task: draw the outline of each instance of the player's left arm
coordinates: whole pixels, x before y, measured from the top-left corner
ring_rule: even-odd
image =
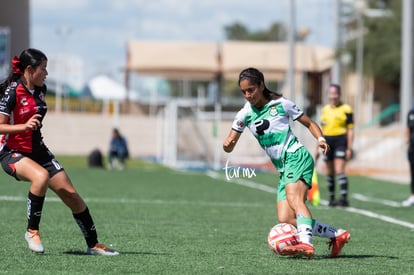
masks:
[[[346,121],[347,131],[346,133],[347,139],[346,158],[346,160],[350,160],[352,157],[353,151],[354,133],[354,118],[353,113],[351,108],[350,106],[348,111],[347,109],[346,117]]]
[[[350,160],[352,158],[353,150],[354,134],[354,128],[352,127],[348,127],[347,130],[346,134],[347,138],[346,158],[346,160]]]
[[[329,150],[329,146],[326,141],[324,137],[321,129],[317,123],[310,118],[305,114],[303,114],[296,120],[298,121],[303,125],[308,128],[308,129],[314,137],[318,140],[319,146],[322,150],[322,151],[325,155]]]

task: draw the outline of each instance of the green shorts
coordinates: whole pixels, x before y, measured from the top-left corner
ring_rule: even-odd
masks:
[[[306,148],[302,146],[292,153],[286,153],[285,163],[284,167],[284,171],[280,173],[280,181],[278,187],[277,197],[277,201],[286,200],[286,192],[285,187],[287,184],[296,182],[301,179],[311,188],[312,186],[312,178],[314,166],[314,162],[313,158]]]

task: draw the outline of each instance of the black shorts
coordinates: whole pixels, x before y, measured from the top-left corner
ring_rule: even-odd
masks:
[[[324,158],[325,161],[332,160],[335,158],[347,159],[346,158],[347,140],[347,136],[345,135],[342,135],[338,136],[325,136],[325,138],[327,142],[330,147],[330,149],[326,155],[325,154]]]
[[[56,174],[64,169],[45,145],[42,144],[40,150],[35,153],[27,153],[9,149],[6,145],[0,152],[0,162],[4,171],[8,174],[14,177],[19,180],[16,176],[16,170],[14,164],[24,157],[28,157],[40,165],[47,170],[50,178]]]

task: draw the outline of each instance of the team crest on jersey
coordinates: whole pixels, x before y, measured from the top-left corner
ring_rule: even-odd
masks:
[[[27,106],[28,105],[27,98],[25,97],[23,97],[20,102],[23,106]]]
[[[272,106],[269,111],[269,114],[274,117],[275,116],[279,113],[278,112],[275,106]]]

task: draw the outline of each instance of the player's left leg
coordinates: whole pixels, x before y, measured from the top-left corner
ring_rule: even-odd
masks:
[[[49,186],[62,200],[72,211],[75,220],[83,234],[88,247],[87,254],[112,255],[119,255],[117,251],[113,250],[98,242],[97,233],[92,217],[87,206],[74,187],[71,181],[64,170],[62,170],[49,179]]]
[[[339,201],[338,200],[338,205],[346,207],[349,206],[348,195],[348,190],[349,186],[347,174],[346,176],[345,171],[345,167],[346,161],[343,157],[338,157],[334,159],[335,172],[340,190],[341,197]]]

